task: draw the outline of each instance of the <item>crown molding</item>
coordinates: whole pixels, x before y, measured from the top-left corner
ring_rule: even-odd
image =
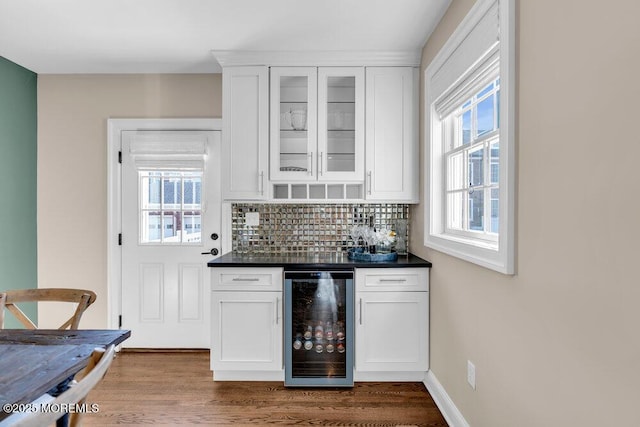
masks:
[[[235,66],[255,66],[259,65],[266,66],[410,66],[419,67],[421,60],[421,50],[399,51],[246,51],[224,50],[212,50],[211,53],[222,67]]]

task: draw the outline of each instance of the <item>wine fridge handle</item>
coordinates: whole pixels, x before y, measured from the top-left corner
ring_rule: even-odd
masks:
[[[360,298],[359,301],[359,324],[362,325],[362,298]]]

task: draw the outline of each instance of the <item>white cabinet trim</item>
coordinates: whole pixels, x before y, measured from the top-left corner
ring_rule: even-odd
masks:
[[[272,66],[406,66],[419,67],[422,53],[420,49],[401,51],[245,51],[223,50],[212,50],[211,53],[222,67],[235,66],[253,66],[257,65]]]

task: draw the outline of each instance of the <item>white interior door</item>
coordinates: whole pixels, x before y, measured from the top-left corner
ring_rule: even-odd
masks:
[[[206,263],[216,256],[211,251],[220,251],[220,221],[221,207],[220,184],[220,131],[123,131],[122,139],[122,328],[132,330],[131,338],[123,345],[132,348],[210,348],[210,276]]]

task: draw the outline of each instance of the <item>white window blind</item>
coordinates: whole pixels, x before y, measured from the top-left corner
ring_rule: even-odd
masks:
[[[207,152],[207,140],[210,132],[202,131],[194,131],[187,134],[181,132],[174,134],[170,132],[136,131],[131,136],[129,152],[137,169],[152,170],[203,170]]]
[[[446,58],[438,69],[434,71],[430,86],[431,94],[431,99],[438,99],[445,93],[455,89],[456,84],[463,80],[470,70],[477,69],[478,63],[486,60],[487,54],[493,50],[497,50],[497,45],[499,41],[499,26],[498,3],[497,1],[476,12],[482,16],[475,26]]]
[[[499,46],[497,42],[471,69],[467,72],[462,80],[448,90],[443,93],[435,103],[435,111],[441,119],[452,113],[454,109],[477,92],[495,78],[499,71]],[[466,76],[474,76],[469,78]]]

